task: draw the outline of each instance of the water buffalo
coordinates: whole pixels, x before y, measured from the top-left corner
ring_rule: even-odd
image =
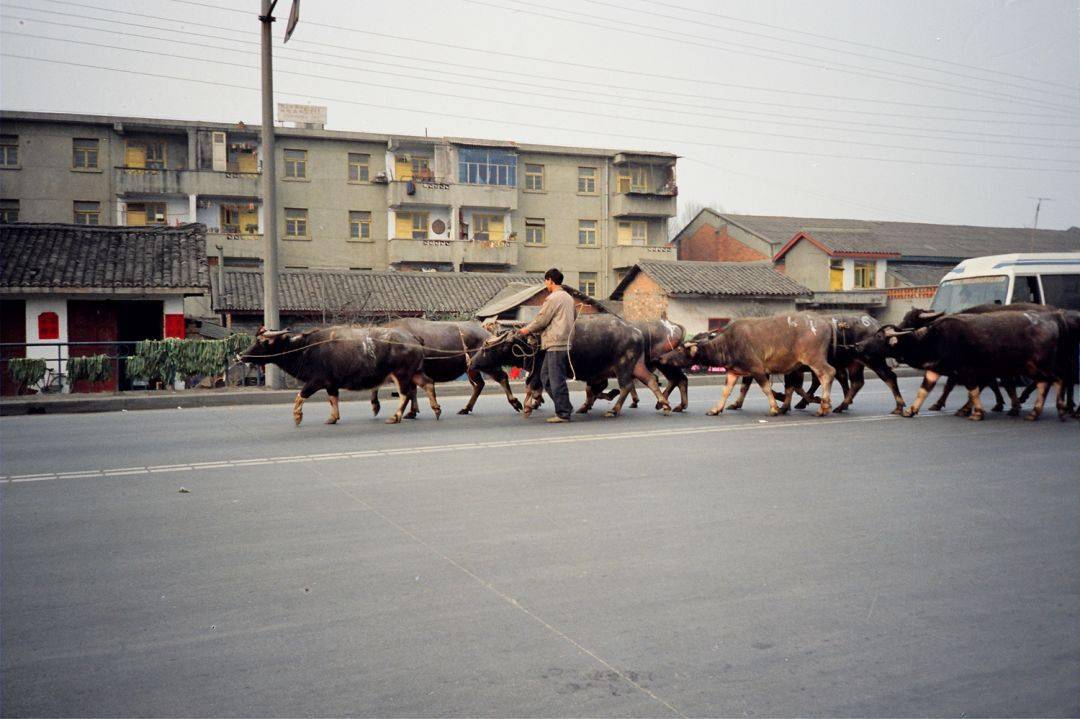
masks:
[[[1033,410],[1024,418],[1035,421],[1041,413],[1049,384],[1053,381],[1058,387],[1058,414],[1065,415],[1065,403],[1061,385],[1061,343],[1070,341],[1062,314],[1028,311],[1005,311],[982,314],[960,314],[944,316],[919,329],[899,330],[890,326],[881,327],[874,340],[884,341],[890,354],[906,364],[924,370],[924,379],[914,403],[902,413],[908,418],[915,415],[942,374],[951,377],[968,389],[972,407],[970,420],[982,420],[984,415],[979,396],[980,389],[998,377],[1028,376],[1036,382],[1037,396]],[[1010,395],[1015,393],[1009,384]]]
[[[828,362],[829,346],[833,337],[830,323],[818,315],[810,313],[794,313],[764,318],[746,318],[735,320],[724,329],[687,342],[665,355],[662,361],[681,367],[697,364],[726,367],[727,381],[720,400],[707,414],[716,415],[722,413],[732,390],[740,377],[751,376],[759,385],[770,403],[770,415],[775,416],[781,413],[769,381],[770,374],[787,374],[807,366],[818,378],[823,390],[818,416],[827,415],[831,408],[830,388],[836,373],[835,368]],[[785,404],[789,403],[794,386],[785,386]]]
[[[242,361],[258,365],[275,364],[305,384],[295,399],[293,414],[296,425],[301,424],[303,402],[318,391],[325,388],[332,411],[326,424],[336,424],[340,418],[339,405],[339,390],[371,390],[391,379],[396,383],[400,397],[397,411],[386,423],[391,424],[400,422],[407,402],[415,399],[416,387],[424,388],[437,419],[441,413],[434,391],[434,383],[423,372],[424,357],[423,348],[412,335],[400,329],[336,326],[312,330],[301,333],[260,330],[251,346],[239,356]]]
[[[645,345],[644,358],[646,368],[651,372],[660,372],[669,383],[663,391],[664,398],[669,400],[674,390],[679,388],[681,403],[673,408],[673,412],[682,412],[688,407],[688,378],[681,368],[664,364],[660,361],[662,356],[680,345],[685,335],[685,328],[664,318],[659,320],[632,321],[628,322],[642,333]],[[593,398],[613,399],[619,394],[616,389],[604,394],[606,386],[594,388]],[[636,408],[639,401],[635,386],[630,391],[631,408]],[[658,402],[655,409],[662,409]],[[591,407],[582,407],[586,411]]]
[[[469,369],[469,357],[479,350],[484,341],[491,337],[491,333],[476,321],[453,322],[428,320],[417,318],[406,318],[389,322],[385,327],[403,330],[414,336],[423,347],[424,358],[423,373],[436,383],[451,381],[466,374],[472,388],[472,394],[466,405],[457,414],[470,414],[485,385],[481,372]],[[500,368],[495,368],[487,373],[502,387],[511,406],[521,412],[522,404],[513,394],[506,373]],[[372,390],[371,401],[373,414],[378,414],[380,407],[377,388]],[[404,418],[413,419],[419,411],[414,397],[410,409]]]
[[[646,368],[644,360],[644,338],[641,332],[616,316],[604,315],[583,315],[576,320],[570,339],[570,361],[575,378],[585,383],[587,388],[587,406],[598,388],[602,389],[608,378],[616,378],[621,391],[615,405],[604,414],[612,418],[619,414],[636,378],[654,392],[659,407],[667,414],[671,409],[659,386],[655,376]],[[538,351],[535,344],[510,329],[488,339],[471,359],[469,366],[474,371],[488,372],[495,368],[514,366],[521,367],[530,373],[529,391],[525,404],[526,417],[538,405],[540,391],[536,380],[539,374]]]

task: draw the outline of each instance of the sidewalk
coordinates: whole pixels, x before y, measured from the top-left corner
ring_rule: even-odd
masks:
[[[177,409],[242,405],[292,404],[296,396],[297,389],[271,390],[260,387],[238,388],[138,391],[86,394],[35,395],[0,398],[0,416],[145,410],[154,409]],[[439,398],[470,396],[472,387],[466,382],[447,382],[436,386]],[[725,374],[690,375],[690,385],[696,387],[724,385]],[[341,391],[340,395],[343,402],[361,401],[367,403],[371,392]],[[496,383],[487,379],[483,397],[502,392]],[[523,398],[525,391],[524,381],[510,382],[514,394]],[[381,399],[384,403],[395,393],[391,384],[380,388]],[[899,368],[896,373],[902,377],[922,374],[906,368]],[[570,391],[585,391],[584,383],[574,381],[569,383]],[[311,401],[325,401],[325,394],[320,392]],[[876,375],[868,369],[867,380],[875,379]],[[638,387],[639,396],[643,388]]]

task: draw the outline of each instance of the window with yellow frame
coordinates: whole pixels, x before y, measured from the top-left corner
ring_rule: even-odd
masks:
[[[876,262],[873,260],[856,260],[854,263],[854,287],[862,289],[867,289],[876,287]]]
[[[619,221],[617,229],[618,231],[617,241],[619,245],[644,246],[648,244],[647,229],[647,221],[630,220],[632,221]]]

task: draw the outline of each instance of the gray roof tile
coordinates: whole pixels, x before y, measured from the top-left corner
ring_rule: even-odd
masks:
[[[675,295],[723,296],[759,296],[793,297],[812,295],[810,290],[774,269],[770,262],[713,262],[691,261],[663,261],[650,260],[638,262],[612,295],[612,299],[622,299],[622,291],[637,272],[643,272],[659,284],[665,292]]]
[[[209,288],[208,264],[205,252],[205,227],[199,223],[172,227],[133,227],[91,226],[49,223],[13,223],[0,226],[0,289],[11,291],[30,290],[94,289],[104,291],[124,289],[171,290],[192,292]]]

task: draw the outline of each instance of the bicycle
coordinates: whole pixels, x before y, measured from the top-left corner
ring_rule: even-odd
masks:
[[[41,389],[41,393],[62,393],[67,379],[67,375],[58,370],[47,368]]]

